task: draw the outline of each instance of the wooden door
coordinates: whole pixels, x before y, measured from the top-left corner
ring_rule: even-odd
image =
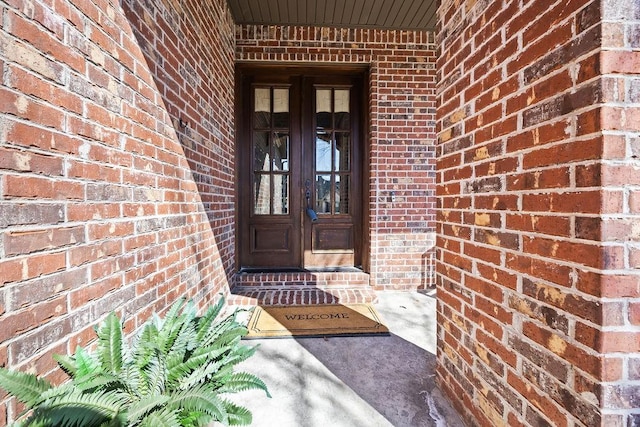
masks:
[[[238,118],[239,210],[238,236],[240,269],[294,269],[351,267],[360,265],[362,225],[361,192],[361,118],[362,79],[360,74],[346,74],[317,73],[293,69],[280,70],[276,73],[257,69],[245,70],[239,75],[240,113]]]

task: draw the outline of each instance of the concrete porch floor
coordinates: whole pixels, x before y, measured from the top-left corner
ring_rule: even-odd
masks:
[[[400,426],[456,427],[465,425],[435,384],[436,319],[435,294],[383,292],[378,294],[378,301],[375,305],[383,321],[390,330],[390,336],[378,336],[250,340],[243,342],[248,345],[260,344],[256,354],[239,366],[237,370],[254,373],[265,381],[273,398],[267,398],[263,392],[249,391],[230,396],[231,400],[249,408],[253,414],[253,427],[307,427],[324,426],[365,427]]]

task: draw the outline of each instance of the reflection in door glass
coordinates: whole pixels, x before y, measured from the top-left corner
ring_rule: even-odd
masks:
[[[270,88],[256,88],[254,98],[255,98],[254,113],[254,128],[270,128],[271,116]]]
[[[289,213],[288,202],[288,196],[289,192],[288,177],[287,175],[274,175],[274,191],[273,210],[273,214],[277,215],[281,215]]]
[[[337,181],[336,186],[336,199],[335,214],[349,214],[349,195],[350,179],[349,175],[339,175],[335,177]]]
[[[331,175],[316,175],[316,200],[315,198],[316,205],[316,209],[315,209],[317,213],[331,213]]]
[[[285,133],[274,133],[273,140],[274,149],[273,170],[276,171],[289,171],[289,135]]]
[[[270,212],[271,198],[270,174],[260,174],[256,173],[254,176],[254,214],[268,215]]]
[[[316,88],[316,134],[315,143],[316,198],[315,203],[317,213],[325,214],[349,214],[349,195],[352,141],[351,142],[350,88]]]
[[[319,129],[327,129],[332,128],[332,114],[331,101],[332,89],[317,89],[316,92],[316,127]]]
[[[335,153],[334,157],[335,161],[334,170],[337,171],[349,171],[350,167],[350,157],[349,159],[350,151],[350,134],[345,132],[336,132],[335,136],[336,142]]]
[[[274,107],[273,111],[274,121],[274,128],[289,128],[289,90],[282,88],[274,88]]]
[[[289,118],[289,88],[269,86],[268,87],[254,87],[253,142],[253,151],[254,179],[253,192],[254,214],[261,215],[283,215],[289,213],[290,151]]]
[[[331,164],[332,148],[331,133],[327,133],[322,131],[318,131],[316,137],[316,146],[315,155],[316,153],[315,165],[316,171],[330,172],[332,171]]]
[[[349,129],[350,125],[350,118],[349,95],[349,89],[336,89],[334,93],[335,115],[335,128],[344,130]]]
[[[254,132],[254,171],[262,171],[266,172],[269,171],[269,163],[270,159],[269,150],[269,132]]]

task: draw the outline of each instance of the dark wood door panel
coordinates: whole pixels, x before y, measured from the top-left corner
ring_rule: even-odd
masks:
[[[319,224],[313,226],[312,244],[314,254],[315,253],[328,252],[354,253],[354,231],[352,225],[326,225]]]
[[[251,250],[252,254],[277,252],[280,253],[286,253],[291,256],[292,249],[296,245],[292,242],[293,234],[293,227],[290,225],[278,226],[270,226],[260,225],[260,226],[251,226]]]

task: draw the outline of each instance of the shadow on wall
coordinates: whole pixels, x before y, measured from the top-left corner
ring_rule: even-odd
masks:
[[[170,163],[164,167],[166,174],[158,183],[168,194],[165,199],[167,214],[185,217],[184,246],[175,248],[181,259],[192,259],[179,274],[180,284],[185,286],[189,297],[208,302],[221,287],[227,293],[234,266],[235,200],[233,153],[234,96],[233,23],[224,2],[217,1],[206,6],[198,2],[180,2],[180,5],[157,1],[142,2],[125,0],[121,4],[146,62],[146,66],[162,99],[162,105],[155,104],[151,109],[160,132],[172,139],[175,144],[170,147],[157,147],[158,161]],[[140,104],[153,103],[153,99],[144,99]]]

